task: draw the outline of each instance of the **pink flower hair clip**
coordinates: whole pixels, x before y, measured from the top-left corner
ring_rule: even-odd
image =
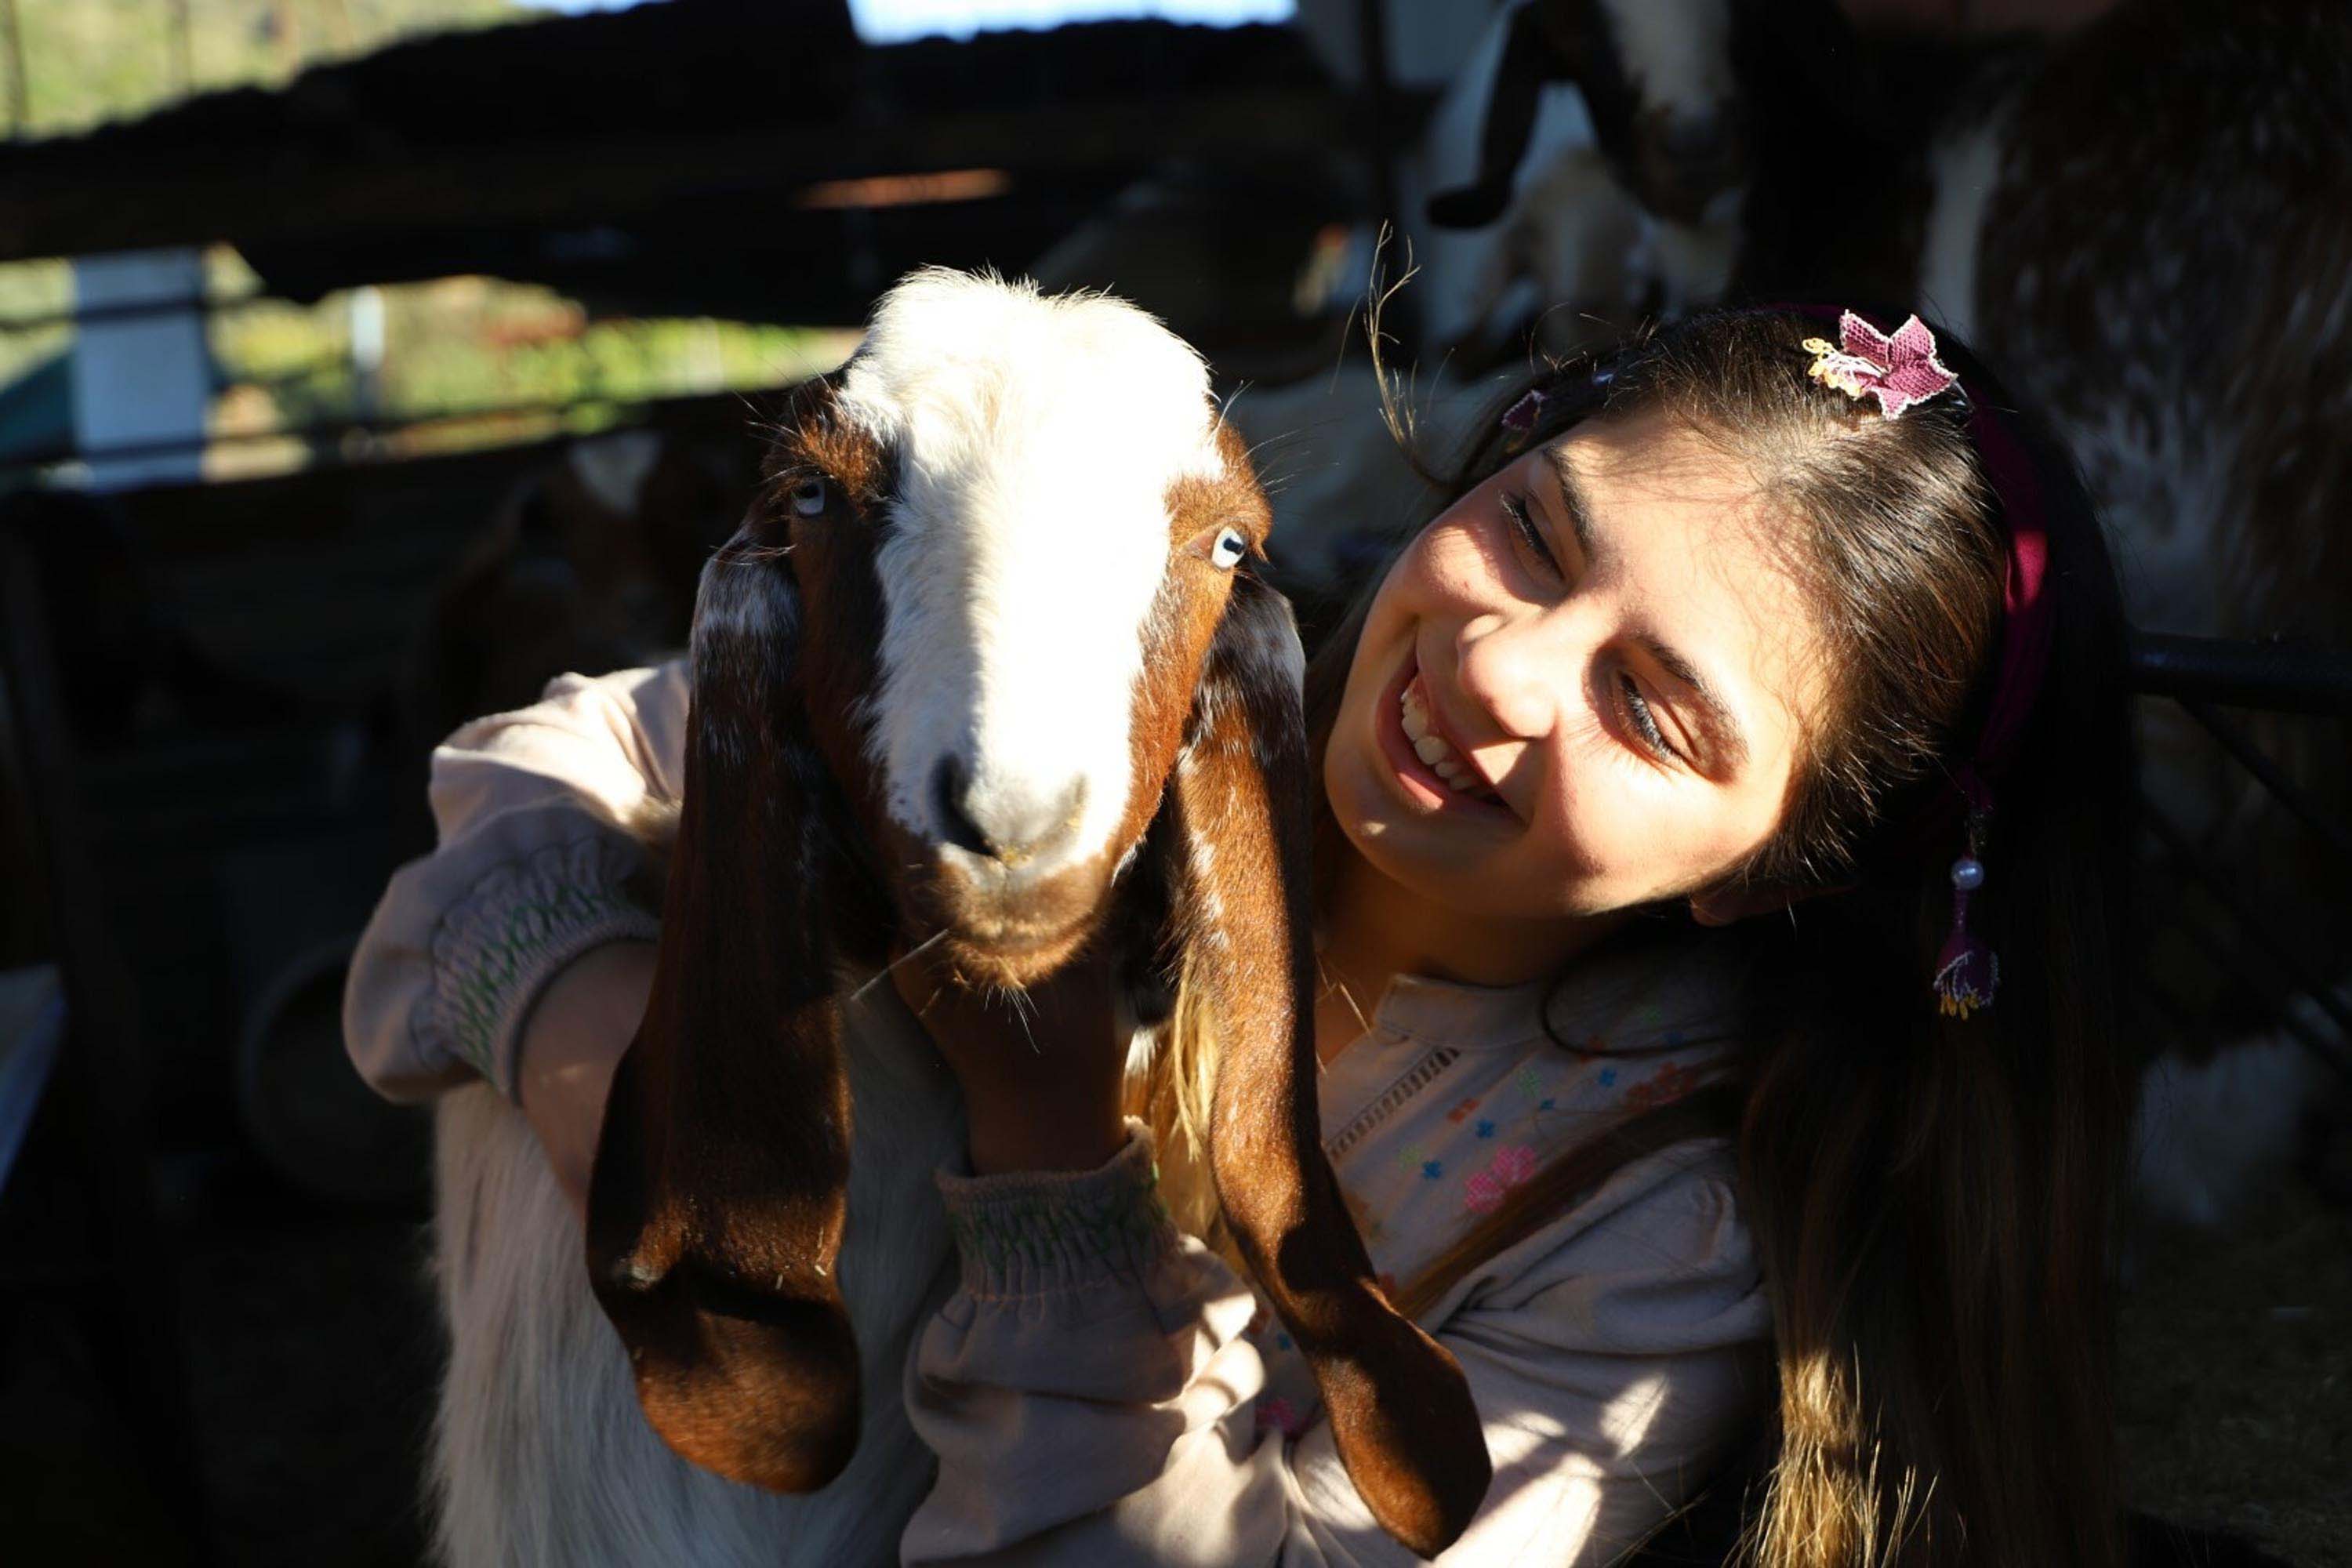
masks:
[[[1802,349],[1815,357],[1808,372],[1811,378],[1857,399],[1874,396],[1885,417],[1899,417],[1908,407],[1948,390],[1957,383],[1958,375],[1937,359],[1935,333],[1914,313],[1890,337],[1849,310],[1840,317],[1841,342],[1834,345],[1822,338],[1804,339]]]

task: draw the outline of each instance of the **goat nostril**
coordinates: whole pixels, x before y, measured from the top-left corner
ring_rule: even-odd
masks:
[[[997,852],[977,823],[969,816],[965,804],[969,787],[967,773],[961,759],[951,754],[941,759],[935,769],[932,784],[935,807],[942,837],[949,843],[973,854],[993,857]]]
[[[1005,793],[978,791],[960,756],[944,757],[934,770],[932,787],[941,838],[947,843],[1012,867],[1023,866],[1074,833],[1087,793],[1083,779],[1075,781],[1050,803],[1019,791]]]

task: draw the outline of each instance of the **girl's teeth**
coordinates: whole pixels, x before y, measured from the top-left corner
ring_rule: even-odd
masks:
[[[1453,789],[1463,794],[1479,797],[1492,797],[1492,793],[1432,728],[1417,681],[1409,683],[1400,700],[1402,726],[1416,755]]]

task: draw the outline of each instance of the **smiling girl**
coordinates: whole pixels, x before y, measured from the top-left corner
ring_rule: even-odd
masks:
[[[1310,664],[1307,707],[1320,761],[1318,1047],[1324,1143],[1388,1288],[1461,1361],[1480,1406],[1496,1479],[1449,1563],[1611,1562],[1702,1494],[1745,1510],[1755,1563],[2113,1563],[2116,1511],[2106,1373],[2107,1237],[2124,1116],[2115,975],[2129,827],[2118,620],[2108,563],[2072,474],[1972,363],[1931,342],[1762,310],[1696,318],[1600,362],[1555,366],[1498,415],[1454,479],[1455,500],[1410,541]],[[893,971],[904,1001],[870,1026],[926,1029],[963,1086],[971,1172],[941,1173],[961,1284],[921,1329],[905,1388],[939,1471],[900,1538],[905,1562],[1347,1563],[1398,1561],[1340,1469],[1302,1363],[1224,1258],[1199,1145],[1214,1024],[1185,999],[1150,1072],[1129,1080],[1100,974],[1082,964],[1033,995],[1020,1023],[913,963]],[[416,1098],[480,1068],[520,1101],[571,1192],[583,1188],[606,1082],[645,1006],[652,927],[619,893],[634,856],[609,823],[677,778],[685,688],[671,671],[568,681],[539,708],[468,727],[436,760],[443,847],[396,879],[356,963],[347,1016],[355,1059],[381,1089]],[[492,1003],[477,1057],[425,1052],[412,1022],[452,962],[433,934],[524,896],[572,911]]]

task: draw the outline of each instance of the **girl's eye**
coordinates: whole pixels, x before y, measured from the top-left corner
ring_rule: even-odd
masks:
[[[1530,514],[1526,496],[1513,492],[1504,492],[1500,498],[1500,505],[1520,543],[1554,576],[1560,575],[1560,568]]]
[[[797,515],[803,517],[816,517],[825,510],[828,496],[827,488],[823,479],[812,477],[800,479],[790,490],[789,499],[792,509]]]
[[[1650,705],[1633,677],[1629,673],[1622,673],[1618,677],[1624,715],[1645,749],[1661,761],[1675,760],[1678,754],[1665,738]]]

